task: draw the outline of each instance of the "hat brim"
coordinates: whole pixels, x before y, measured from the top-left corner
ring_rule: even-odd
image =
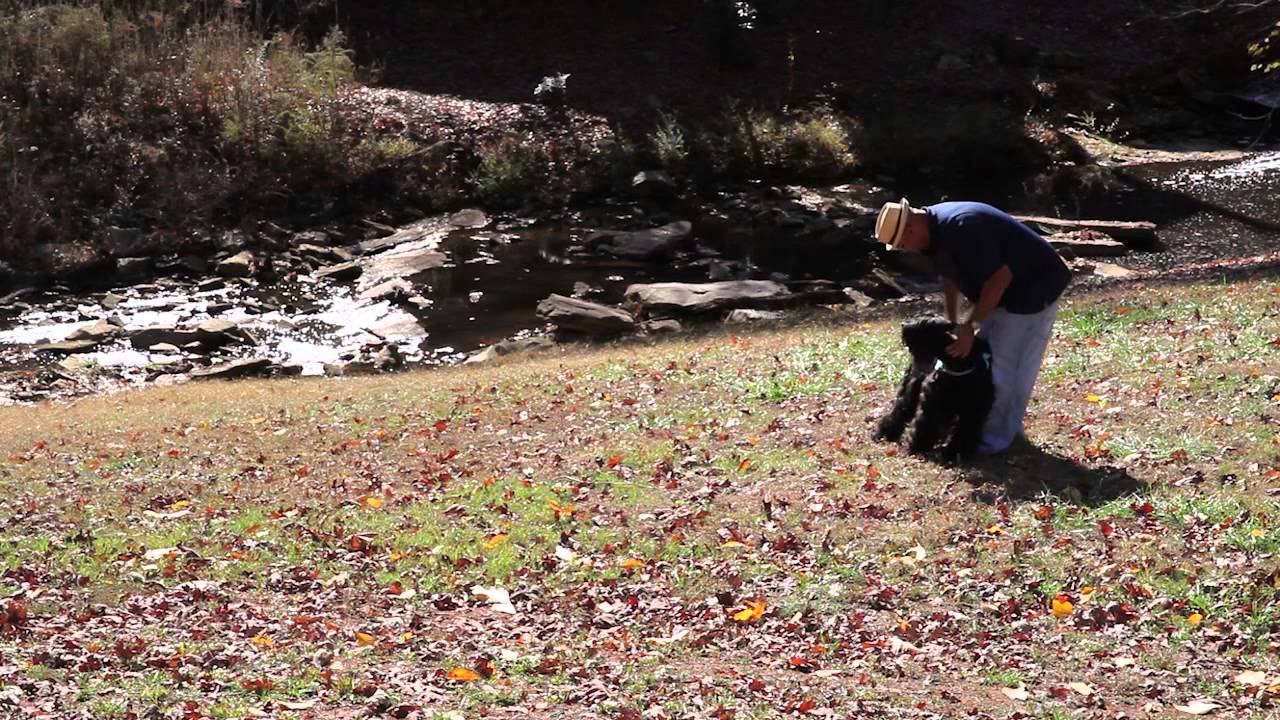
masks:
[[[893,232],[888,239],[883,241],[886,248],[892,250],[897,248],[902,239],[905,234],[906,228],[912,209],[907,199],[903,197],[898,204],[900,207],[899,213],[895,219],[895,224]]]

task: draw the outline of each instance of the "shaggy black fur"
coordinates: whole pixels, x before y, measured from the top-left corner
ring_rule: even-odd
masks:
[[[876,439],[898,441],[909,423],[914,427],[907,451],[915,455],[931,449],[950,432],[950,437],[941,452],[945,461],[951,462],[976,450],[984,423],[994,401],[989,344],[983,338],[976,338],[971,353],[966,358],[952,358],[945,353],[945,348],[954,341],[954,325],[944,318],[930,317],[903,323],[902,340],[911,355],[911,362],[906,370],[893,409],[879,422],[875,435]]]

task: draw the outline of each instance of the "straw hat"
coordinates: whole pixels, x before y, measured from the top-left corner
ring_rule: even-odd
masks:
[[[884,244],[890,249],[894,249],[903,237],[912,208],[904,197],[900,202],[888,202],[884,203],[878,215],[875,227],[875,236],[878,241]]]

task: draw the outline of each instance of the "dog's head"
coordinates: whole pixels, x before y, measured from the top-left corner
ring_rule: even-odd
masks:
[[[931,361],[942,356],[947,346],[955,341],[954,324],[944,318],[933,316],[911,320],[902,325],[902,341],[916,361]]]

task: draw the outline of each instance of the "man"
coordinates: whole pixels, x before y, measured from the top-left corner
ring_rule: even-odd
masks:
[[[957,324],[956,341],[946,349],[954,358],[969,355],[976,326],[991,345],[995,403],[984,427],[978,452],[988,454],[1005,451],[1024,429],[1024,417],[1057,314],[1058,299],[1070,281],[1071,272],[1048,241],[1003,211],[979,202],[948,202],[915,209],[905,200],[883,204],[875,228],[876,239],[892,249],[922,253],[931,259],[942,278],[946,318]],[[971,305],[967,315],[960,317],[959,296],[964,295]]]

